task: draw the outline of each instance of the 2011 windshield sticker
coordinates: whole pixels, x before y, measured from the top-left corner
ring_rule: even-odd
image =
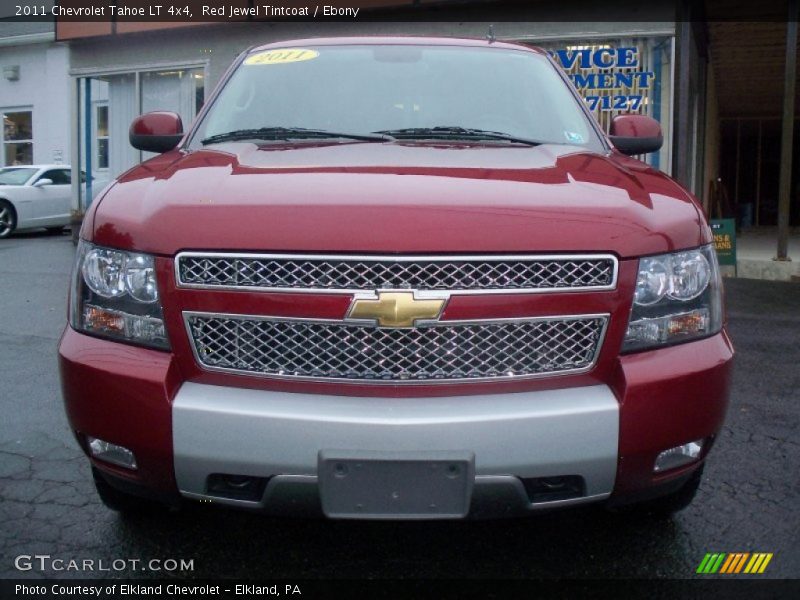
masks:
[[[244,60],[246,65],[266,65],[281,64],[305,61],[314,59],[319,56],[319,52],[310,49],[296,48],[289,48],[285,49],[280,49],[261,52],[250,56]]]

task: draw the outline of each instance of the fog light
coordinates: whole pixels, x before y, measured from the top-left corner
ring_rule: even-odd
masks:
[[[131,469],[137,469],[135,457],[132,451],[122,446],[111,443],[91,436],[87,436],[87,440],[90,452],[93,457],[120,466]]]
[[[661,472],[688,464],[696,460],[699,456],[702,450],[704,441],[702,439],[669,449],[660,453],[656,459],[654,468],[654,472]]]

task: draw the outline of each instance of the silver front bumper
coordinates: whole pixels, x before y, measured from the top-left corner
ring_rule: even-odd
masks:
[[[322,450],[410,453],[466,450],[475,454],[475,479],[471,515],[511,514],[531,510],[601,500],[611,495],[617,467],[619,405],[609,388],[603,385],[559,390],[493,395],[423,398],[392,398],[329,396],[254,390],[185,383],[173,401],[174,466],[178,487],[184,496],[274,512],[317,512],[319,508],[316,479],[318,454]],[[260,502],[224,499],[206,495],[206,480],[213,472],[271,478]],[[519,478],[564,476],[577,475],[585,478],[585,497],[531,504]]]

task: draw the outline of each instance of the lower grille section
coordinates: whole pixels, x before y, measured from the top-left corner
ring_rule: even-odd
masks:
[[[185,313],[186,325],[198,364],[207,369],[293,379],[403,383],[430,383],[466,380],[526,378],[587,371],[593,367],[602,343],[608,315],[594,315],[487,321],[443,321],[430,326],[398,329],[346,323],[338,321],[304,320],[198,313]]]

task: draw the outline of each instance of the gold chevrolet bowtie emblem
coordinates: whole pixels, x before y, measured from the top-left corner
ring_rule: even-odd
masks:
[[[434,319],[438,318],[446,302],[446,299],[429,299],[421,300],[415,299],[413,292],[379,292],[376,299],[357,298],[353,301],[347,318],[356,319],[375,320],[380,327],[412,327],[419,319]]]

